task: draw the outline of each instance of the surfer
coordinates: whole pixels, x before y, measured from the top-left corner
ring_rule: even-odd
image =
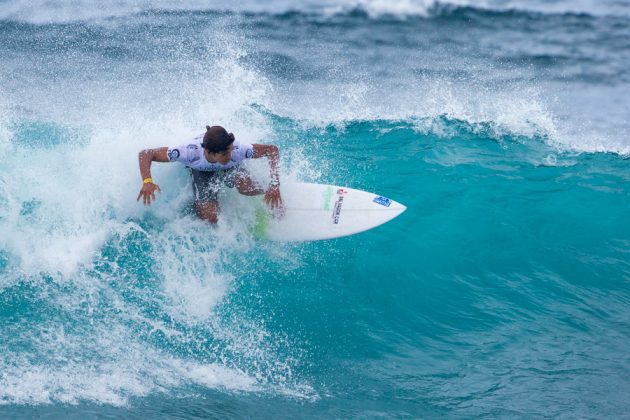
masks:
[[[200,218],[213,224],[217,223],[219,210],[218,194],[222,186],[236,187],[239,193],[250,196],[265,194],[264,202],[273,209],[282,209],[278,168],[279,153],[276,145],[249,144],[236,141],[234,134],[228,132],[221,126],[206,126],[206,132],[196,137],[188,143],[176,146],[142,150],[139,154],[139,164],[143,185],[138,196],[137,201],[142,197],[144,205],[149,205],[156,200],[155,191],[161,192],[160,188],[152,179],[150,170],[152,162],[179,162],[190,168],[194,197],[194,208]],[[246,159],[268,157],[271,171],[271,181],[266,191],[254,181],[246,170],[240,164]]]

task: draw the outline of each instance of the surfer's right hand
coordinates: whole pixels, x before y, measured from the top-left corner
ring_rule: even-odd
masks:
[[[282,207],[282,201],[278,184],[271,186],[266,192],[264,198],[264,202],[272,209],[276,209]]]
[[[161,193],[159,186],[154,183],[150,182],[148,183],[144,183],[137,198],[138,202],[142,196],[144,205],[150,206],[152,201],[156,200],[155,192],[156,190]]]

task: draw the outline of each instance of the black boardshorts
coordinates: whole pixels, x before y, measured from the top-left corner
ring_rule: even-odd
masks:
[[[235,166],[231,168],[221,170],[209,171],[199,171],[194,169],[190,169],[191,173],[193,187],[194,199],[195,203],[202,203],[218,199],[218,194],[223,185],[232,189],[239,178],[248,175],[247,171],[239,166]]]

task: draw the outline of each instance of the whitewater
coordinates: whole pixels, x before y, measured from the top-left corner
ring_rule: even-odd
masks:
[[[424,418],[519,417],[624,418],[630,410],[630,149],[630,1],[413,0],[349,0],[257,2],[145,1],[5,1],[0,1],[0,287],[0,417],[124,418]],[[135,201],[142,183],[137,158],[141,149],[184,143],[210,124],[224,125],[242,142],[277,144],[281,155],[281,183],[318,182],[374,191],[403,203],[409,210],[388,224],[355,236],[320,242],[286,243],[257,240],[240,210],[251,200],[224,190],[220,224],[211,229],[191,212],[192,190],[187,170],[175,164],[153,164],[152,175],[163,191],[149,209]],[[265,162],[253,161],[248,168],[263,183],[268,173]]]

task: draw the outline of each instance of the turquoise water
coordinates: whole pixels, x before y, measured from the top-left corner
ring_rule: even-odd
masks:
[[[125,10],[108,5],[101,16],[80,8],[65,14],[56,9],[32,11],[7,3],[0,5],[0,55],[6,64],[0,71],[0,150],[5,158],[0,163],[0,417],[103,418],[248,418],[625,417],[629,411],[630,335],[630,181],[626,119],[619,115],[627,89],[626,51],[602,46],[597,60],[585,57],[601,38],[627,33],[625,2],[586,10],[521,10],[515,1],[516,10],[460,8],[439,3],[426,10],[378,9],[378,2],[330,14],[313,4],[302,10],[203,10]],[[409,209],[392,222],[359,235],[323,242],[279,243],[256,240],[237,210],[249,200],[226,191],[219,225],[213,230],[190,214],[191,189],[186,171],[177,165],[154,165],[153,176],[164,191],[149,210],[134,202],[140,186],[136,157],[141,148],[176,143],[197,133],[208,121],[224,124],[242,140],[277,144],[281,150],[282,182],[323,182],[373,191],[405,204]],[[264,179],[265,165],[252,165],[251,172]],[[537,42],[541,33],[556,43]]]

